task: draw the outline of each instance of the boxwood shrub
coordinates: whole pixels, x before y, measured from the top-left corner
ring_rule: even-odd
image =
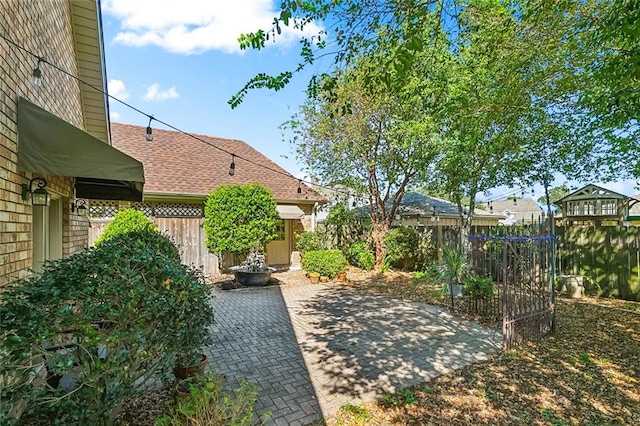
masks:
[[[99,246],[103,242],[117,235],[130,232],[146,230],[151,231],[157,231],[157,227],[151,220],[146,217],[144,213],[136,209],[128,208],[117,212],[101,233],[94,243],[95,246]]]
[[[310,273],[318,273],[323,276],[327,276],[333,278],[348,265],[343,253],[339,250],[335,249],[333,250],[314,250],[306,252],[302,258],[302,265],[304,270]]]

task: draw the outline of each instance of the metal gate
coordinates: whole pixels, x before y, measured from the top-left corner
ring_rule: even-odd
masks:
[[[471,263],[476,273],[491,276],[499,288],[502,315],[503,345],[504,350],[531,340],[536,340],[553,331],[555,324],[555,299],[553,285],[555,270],[555,253],[557,242],[555,235],[545,233],[542,224],[522,228],[504,228],[501,235],[497,233],[490,235],[469,235]]]

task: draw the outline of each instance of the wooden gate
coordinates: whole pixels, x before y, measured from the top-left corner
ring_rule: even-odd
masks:
[[[173,240],[179,248],[182,263],[200,268],[205,276],[211,276],[219,273],[219,264],[217,256],[209,253],[205,245],[205,238],[202,224],[205,218],[191,217],[152,217],[151,220],[157,225],[160,232],[167,233]],[[102,219],[91,218],[89,229],[89,244],[91,247],[96,239],[111,219],[110,218]]]
[[[531,340],[536,340],[552,331],[555,325],[555,303],[553,286],[555,254],[557,243],[555,235],[542,233],[542,226],[533,226],[528,228],[509,229],[507,235],[469,235],[471,249],[470,258],[476,273],[492,276],[500,288],[503,336],[503,346],[504,350]]]

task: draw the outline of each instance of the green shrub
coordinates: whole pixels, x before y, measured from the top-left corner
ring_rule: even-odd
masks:
[[[220,378],[210,373],[196,378],[194,382],[189,384],[189,396],[176,399],[175,404],[169,406],[168,413],[164,415],[155,422],[155,426],[188,426],[223,425],[250,426],[254,424],[254,412],[253,408],[257,398],[257,387],[244,380],[231,396],[224,392]],[[261,424],[265,423],[267,414]]]
[[[280,220],[276,210],[276,202],[270,190],[258,183],[243,185],[223,185],[209,194],[205,204],[205,217],[204,226],[206,241],[205,243],[210,252],[218,254],[226,252],[237,255],[245,255],[250,251],[263,251],[265,243],[272,240],[277,236],[276,229]]]
[[[398,268],[405,270],[410,270],[414,269],[415,262],[414,253],[418,243],[418,235],[414,227],[402,226],[391,229],[385,237],[385,245],[387,250],[384,261],[385,265]]]
[[[405,226],[402,226],[391,229],[385,238],[385,244],[387,251],[384,261],[385,267],[393,267],[409,271],[421,270],[434,263],[437,259],[437,252],[436,247],[432,239],[432,231],[420,231],[413,227]]]
[[[17,281],[2,289],[0,308],[0,351],[4,359],[0,366],[0,401],[0,424],[11,424],[9,412],[23,401],[26,407],[23,417],[28,424],[51,424],[51,419],[61,419],[59,424],[107,424],[113,416],[113,410],[119,403],[140,391],[140,382],[149,379],[161,381],[165,372],[173,366],[176,353],[204,345],[208,336],[207,327],[213,322],[213,313],[209,304],[210,287],[204,282],[198,271],[180,264],[175,247],[169,250],[170,239],[154,231],[142,230],[115,235],[93,249],[89,249],[65,259],[45,263],[41,274]],[[63,387],[54,384],[61,376],[72,377],[76,386]],[[40,375],[48,379],[44,383],[34,378]]]
[[[329,249],[329,237],[326,233],[317,231],[313,232],[305,231],[296,235],[296,245],[298,250],[303,256],[307,251],[325,250]]]
[[[310,273],[318,273],[323,276],[334,277],[347,266],[347,261],[343,254],[340,250],[335,249],[333,250],[320,250],[310,251],[305,254],[302,259],[302,265],[304,270]]]
[[[150,220],[141,211],[130,208],[119,211],[115,214],[113,219],[108,224],[95,241],[94,245],[97,246],[116,235],[135,231],[144,230],[157,231],[157,226]]]
[[[375,257],[372,251],[368,249],[368,245],[362,241],[358,241],[349,246],[349,261],[351,264],[361,268],[365,270],[370,270],[374,267],[375,263]]]
[[[470,296],[475,297],[479,297],[492,296],[493,294],[494,288],[492,279],[489,277],[471,276],[466,279],[464,284],[465,290]]]

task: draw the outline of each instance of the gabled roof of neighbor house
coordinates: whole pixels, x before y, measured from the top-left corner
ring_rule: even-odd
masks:
[[[237,184],[260,183],[270,189],[278,202],[300,204],[326,201],[325,197],[303,183],[262,154],[243,141],[202,135],[194,135],[197,139],[186,134],[174,131],[153,128],[153,141],[145,141],[145,127],[117,123],[111,123],[112,142],[114,147],[143,163],[145,175],[144,195],[171,196],[197,196],[204,197],[219,186],[225,184]],[[235,175],[230,177],[229,172],[232,156],[214,147],[221,148],[228,152],[235,154]],[[299,186],[303,193],[297,193]]]
[[[561,202],[579,200],[586,200],[600,198],[606,198],[627,199],[630,197],[593,184],[589,184],[573,192],[558,200],[557,203]]]
[[[537,221],[543,213],[542,208],[531,198],[517,198],[515,205],[513,200],[504,200],[492,201],[491,204],[493,207],[493,213],[502,216],[504,211],[508,210],[514,214],[514,218],[521,222],[524,218],[525,221],[530,221],[532,217]]]

